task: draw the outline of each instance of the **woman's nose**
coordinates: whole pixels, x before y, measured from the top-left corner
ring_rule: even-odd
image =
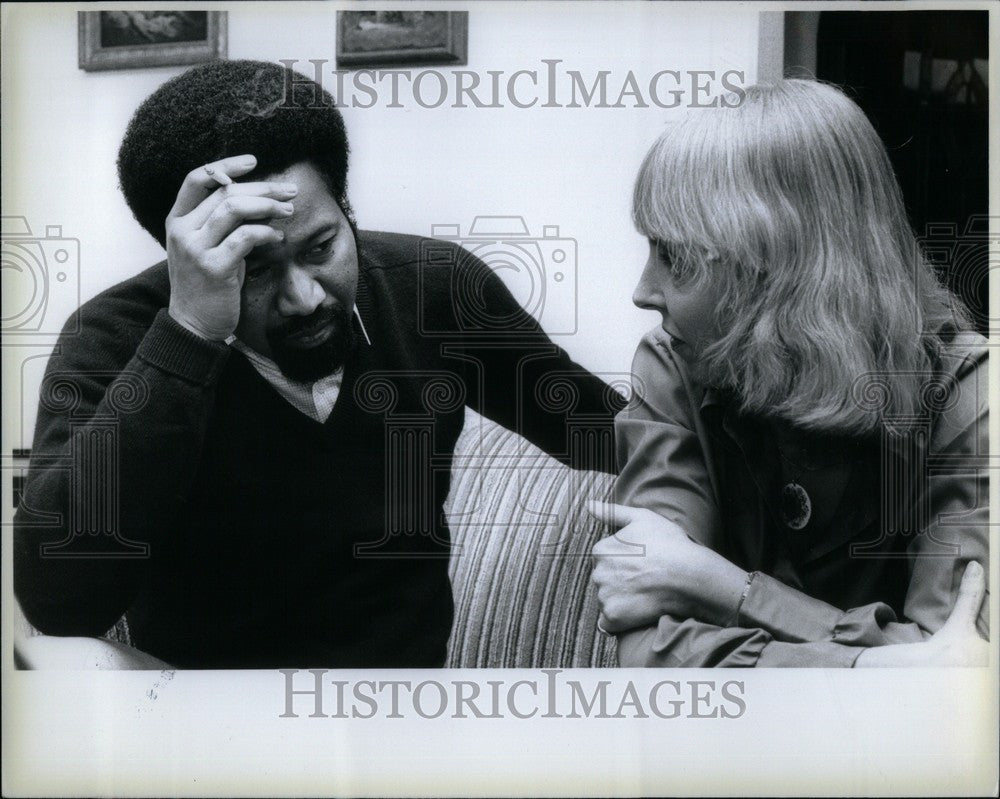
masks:
[[[633,293],[632,300],[634,304],[640,308],[652,310],[664,310],[664,303],[662,293],[652,276],[651,264],[647,262],[639,281]]]
[[[291,266],[286,270],[278,298],[278,312],[285,316],[308,315],[317,309],[324,300],[325,292],[322,287],[308,271],[298,266]]]

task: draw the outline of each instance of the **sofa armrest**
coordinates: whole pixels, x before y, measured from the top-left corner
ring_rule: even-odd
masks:
[[[37,635],[16,640],[14,646],[14,660],[18,668],[37,670],[154,670],[172,669],[170,665],[148,654],[122,643],[101,638],[75,637],[64,637]]]

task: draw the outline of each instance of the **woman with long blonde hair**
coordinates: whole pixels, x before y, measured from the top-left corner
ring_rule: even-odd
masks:
[[[621,665],[723,666],[732,665],[851,666],[979,662],[985,657],[988,626],[984,596],[988,552],[986,348],[984,338],[970,331],[966,313],[920,254],[885,147],[861,110],[837,88],[808,80],[750,87],[738,106],[694,112],[663,134],[646,156],[635,184],[632,217],[649,244],[649,256],[633,301],[662,315],[662,324],[643,339],[634,358],[634,400],[616,421],[623,469],[616,485],[616,505],[595,504],[592,512],[621,529],[595,547],[602,629],[618,634]]]

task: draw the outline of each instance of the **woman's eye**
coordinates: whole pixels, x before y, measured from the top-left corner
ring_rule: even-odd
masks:
[[[675,248],[668,243],[660,241],[656,243],[657,258],[666,265],[670,265],[675,259]]]

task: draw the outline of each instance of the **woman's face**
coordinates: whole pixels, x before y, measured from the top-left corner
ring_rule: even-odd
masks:
[[[665,260],[669,257],[655,241],[650,241],[648,258],[641,277],[633,295],[633,303],[641,308],[659,311],[662,318],[662,328],[670,337],[671,348],[687,362],[694,363],[705,347],[719,339],[721,335],[718,324],[718,312],[719,292],[717,286],[709,279],[702,278],[678,282],[673,275],[673,271]]]

